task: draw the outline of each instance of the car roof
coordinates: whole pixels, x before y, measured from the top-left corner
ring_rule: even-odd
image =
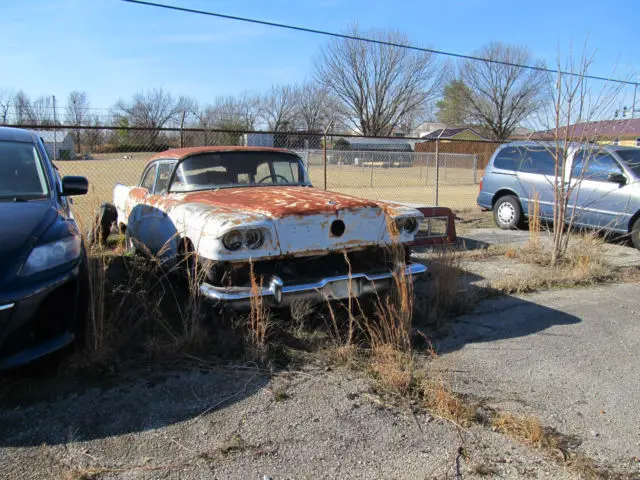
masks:
[[[11,141],[29,143],[37,143],[37,137],[35,133],[31,131],[24,129],[9,127],[0,127],[0,141]]]
[[[586,142],[565,142],[561,139],[557,144],[559,147],[567,146],[571,148],[581,148],[588,147],[601,149],[611,151],[630,149],[635,149],[637,147],[617,145]],[[556,146],[556,141],[515,141],[502,144],[499,148],[510,147],[544,147],[548,148]]]
[[[191,147],[170,149],[156,154],[150,158],[149,163],[159,159],[174,159],[181,160],[189,156],[200,154],[226,152],[235,152],[239,151],[250,152],[265,152],[294,153],[286,149],[266,147],[240,146],[201,146],[197,147]]]

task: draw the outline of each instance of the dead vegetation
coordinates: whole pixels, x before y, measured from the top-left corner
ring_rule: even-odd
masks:
[[[460,262],[467,254],[447,251],[437,252],[429,258],[429,282],[414,284],[412,280],[395,272],[390,291],[368,301],[352,296],[341,302],[329,301],[319,307],[307,301],[294,302],[290,310],[290,318],[283,319],[267,309],[259,295],[252,295],[248,316],[241,318],[208,308],[199,300],[198,286],[202,280],[197,264],[184,270],[189,258],[184,258],[175,271],[166,272],[158,260],[109,253],[99,249],[92,255],[90,265],[90,311],[85,348],[67,362],[73,371],[111,369],[132,359],[173,361],[196,357],[200,360],[215,361],[212,357],[249,359],[272,367],[292,344],[281,338],[289,336],[299,350],[322,351],[327,362],[366,371],[372,379],[374,392],[398,405],[412,404],[463,429],[475,425],[486,425],[528,446],[541,449],[558,459],[558,453],[567,466],[585,472],[600,472],[588,459],[569,453],[571,447],[560,434],[543,426],[536,419],[501,413],[478,414],[481,402],[461,396],[452,389],[452,378],[429,367],[436,355],[425,332],[438,331],[448,318],[467,312],[479,298],[461,283],[463,272]],[[494,284],[493,288],[502,293],[519,293],[562,285],[582,285],[610,278],[613,269],[601,258],[599,238],[584,236],[570,248],[557,267],[549,267],[549,257],[537,232],[523,249],[481,251],[477,255],[502,255],[551,269],[544,276]],[[252,267],[250,277],[252,290],[255,294],[262,288],[264,279],[256,276]],[[392,254],[398,261],[405,258],[401,245],[393,245]],[[272,392],[275,402],[287,400],[289,394],[280,390]],[[91,478],[110,471],[87,470],[80,473]]]
[[[555,266],[551,265],[552,251],[539,241],[530,241],[524,246],[520,248],[511,248],[504,254],[508,258],[515,259],[523,263],[537,265],[545,268],[538,273],[525,276],[518,276],[502,281],[493,282],[491,287],[505,294],[519,294],[532,292],[544,289],[590,285],[615,279],[617,275],[616,269],[608,263],[603,254],[604,239],[595,234],[585,234],[575,237],[562,257]]]

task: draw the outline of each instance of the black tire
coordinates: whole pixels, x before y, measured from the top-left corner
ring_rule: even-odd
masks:
[[[636,249],[640,250],[640,217],[634,221],[634,222],[631,229],[631,240],[633,245]]]
[[[117,211],[113,205],[109,204],[102,204],[99,212],[96,216],[93,226],[87,234],[87,241],[89,245],[95,245],[99,244],[103,246],[107,246],[109,236],[111,232],[112,225],[117,221]]]
[[[494,221],[499,228],[506,230],[516,229],[520,227],[523,217],[521,205],[517,197],[510,195],[506,195],[499,198],[494,205],[493,210]]]

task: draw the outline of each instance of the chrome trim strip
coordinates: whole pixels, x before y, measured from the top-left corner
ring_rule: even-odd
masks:
[[[282,302],[284,296],[289,295],[318,291],[332,283],[357,280],[361,279],[371,283],[378,281],[392,279],[394,274],[392,272],[372,273],[358,273],[350,275],[343,275],[324,278],[316,282],[294,285],[284,286],[282,281],[278,276],[273,276],[268,287],[262,289],[257,296],[273,296],[277,303]],[[215,287],[207,283],[203,283],[199,289],[200,293],[206,297],[213,300],[228,302],[247,300],[252,297],[251,289],[248,288],[238,292],[229,292],[223,287]],[[419,275],[427,271],[426,266],[418,263],[411,263],[405,267],[403,274],[407,276]]]
[[[13,308],[15,305],[15,303],[8,303],[10,304],[0,305],[0,311],[8,310]]]

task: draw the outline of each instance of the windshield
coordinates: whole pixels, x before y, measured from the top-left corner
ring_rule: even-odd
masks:
[[[636,176],[640,179],[640,149],[630,149],[628,150],[616,150],[616,154],[620,156],[625,163],[631,168]]]
[[[174,174],[170,189],[174,192],[185,192],[242,186],[299,185],[307,185],[305,173],[301,160],[295,155],[277,152],[238,152],[207,153],[189,157],[180,163]]]
[[[0,141],[0,200],[26,200],[46,197],[49,191],[42,163],[34,145],[29,143],[6,141]]]

